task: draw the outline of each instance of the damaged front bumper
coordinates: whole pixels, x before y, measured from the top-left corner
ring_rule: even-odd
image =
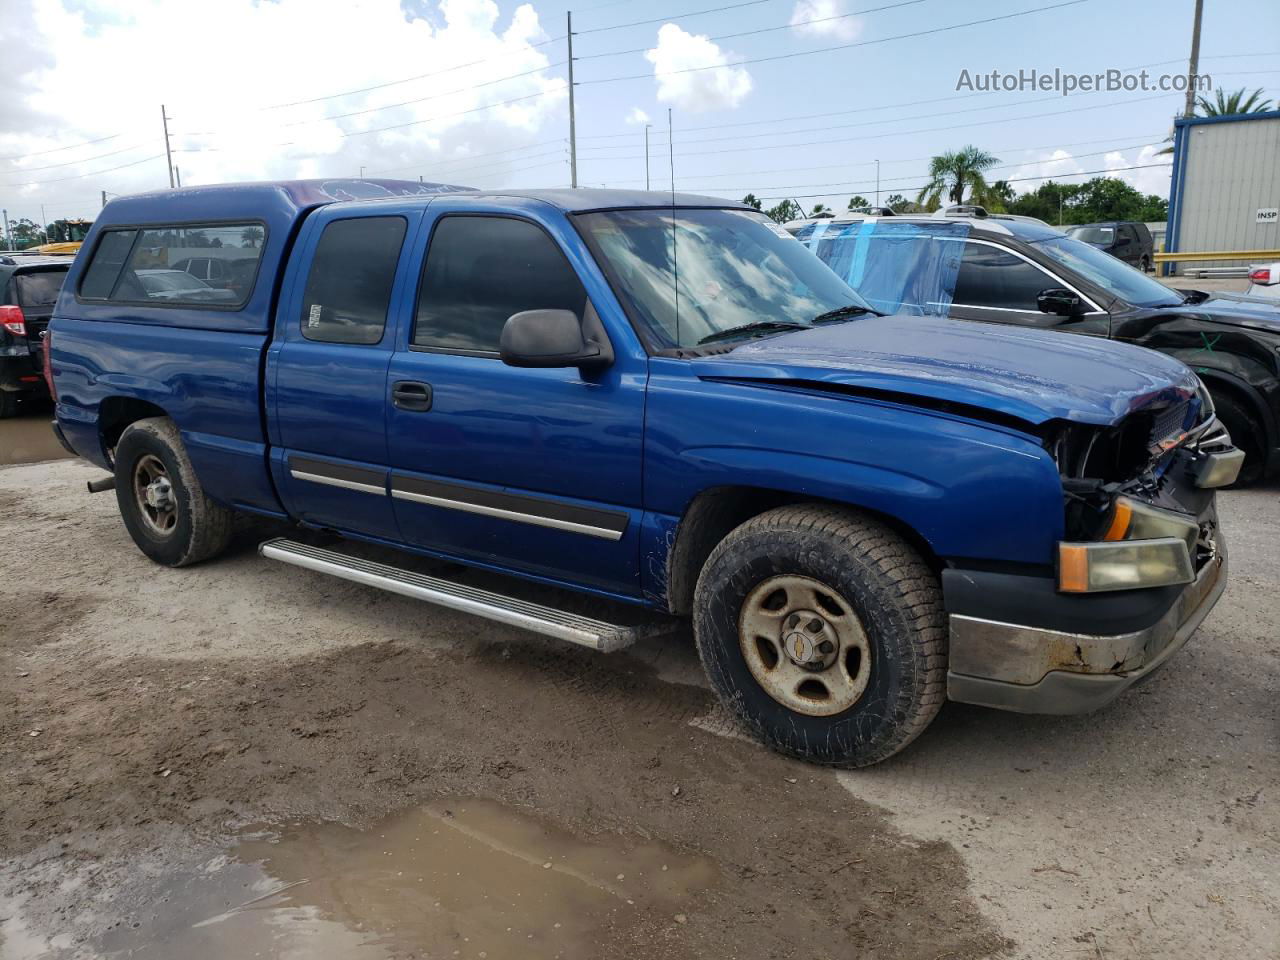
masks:
[[[1203,563],[1193,582],[1173,591],[1131,591],[1106,597],[1051,599],[1050,593],[1006,583],[1009,579],[1027,581],[1035,578],[947,571],[943,583],[950,617],[949,699],[1023,713],[1072,714],[1099,709],[1160,667],[1183,646],[1216,603],[1227,584],[1227,550],[1219,529],[1213,555]],[[1020,588],[1025,595],[1014,600],[1014,605],[1034,620],[1055,619],[1061,623],[1033,625],[989,619],[956,610],[972,610],[977,601],[987,607],[1002,590]],[[1134,627],[1117,634],[1098,634],[1082,628],[1090,622]]]

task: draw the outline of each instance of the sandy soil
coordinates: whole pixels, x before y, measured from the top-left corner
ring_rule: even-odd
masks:
[[[733,735],[701,682],[687,635],[678,633],[610,658],[263,560],[251,549],[261,531],[247,529],[231,555],[188,571],[157,568],[136,551],[117,518],[113,495],[83,493],[94,468],[68,461],[0,469],[0,530],[5,548],[0,591],[0,958],[95,957],[144,946],[174,925],[173,882],[230,849],[243,825],[329,821],[363,830],[397,812],[467,797],[507,807],[587,844],[652,844],[711,865],[714,878],[683,891],[676,922],[672,902],[604,916],[593,930],[601,957],[971,958],[1272,957],[1280,935],[1277,670],[1280,509],[1274,488],[1224,496],[1222,509],[1233,552],[1233,587],[1191,646],[1158,677],[1106,712],[1086,718],[1029,718],[953,706],[903,756],[870,771],[838,775],[783,759]]]

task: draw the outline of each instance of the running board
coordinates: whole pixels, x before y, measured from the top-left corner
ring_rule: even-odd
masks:
[[[642,637],[663,631],[661,624],[632,627],[617,625],[473,587],[277,537],[262,543],[258,552],[264,557],[442,606],[581,645],[602,652],[612,652],[630,646]]]

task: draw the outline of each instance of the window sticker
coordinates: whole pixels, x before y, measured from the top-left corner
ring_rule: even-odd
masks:
[[[321,322],[322,310],[322,304],[311,304],[308,320],[308,327],[313,329],[319,326]]]

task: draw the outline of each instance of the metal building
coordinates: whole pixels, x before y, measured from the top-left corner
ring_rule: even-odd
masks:
[[[1257,252],[1280,250],[1280,109],[1262,113],[1176,119],[1169,221],[1165,250],[1171,252]],[[1207,261],[1182,266],[1182,271],[1233,267],[1242,274],[1250,257]]]

